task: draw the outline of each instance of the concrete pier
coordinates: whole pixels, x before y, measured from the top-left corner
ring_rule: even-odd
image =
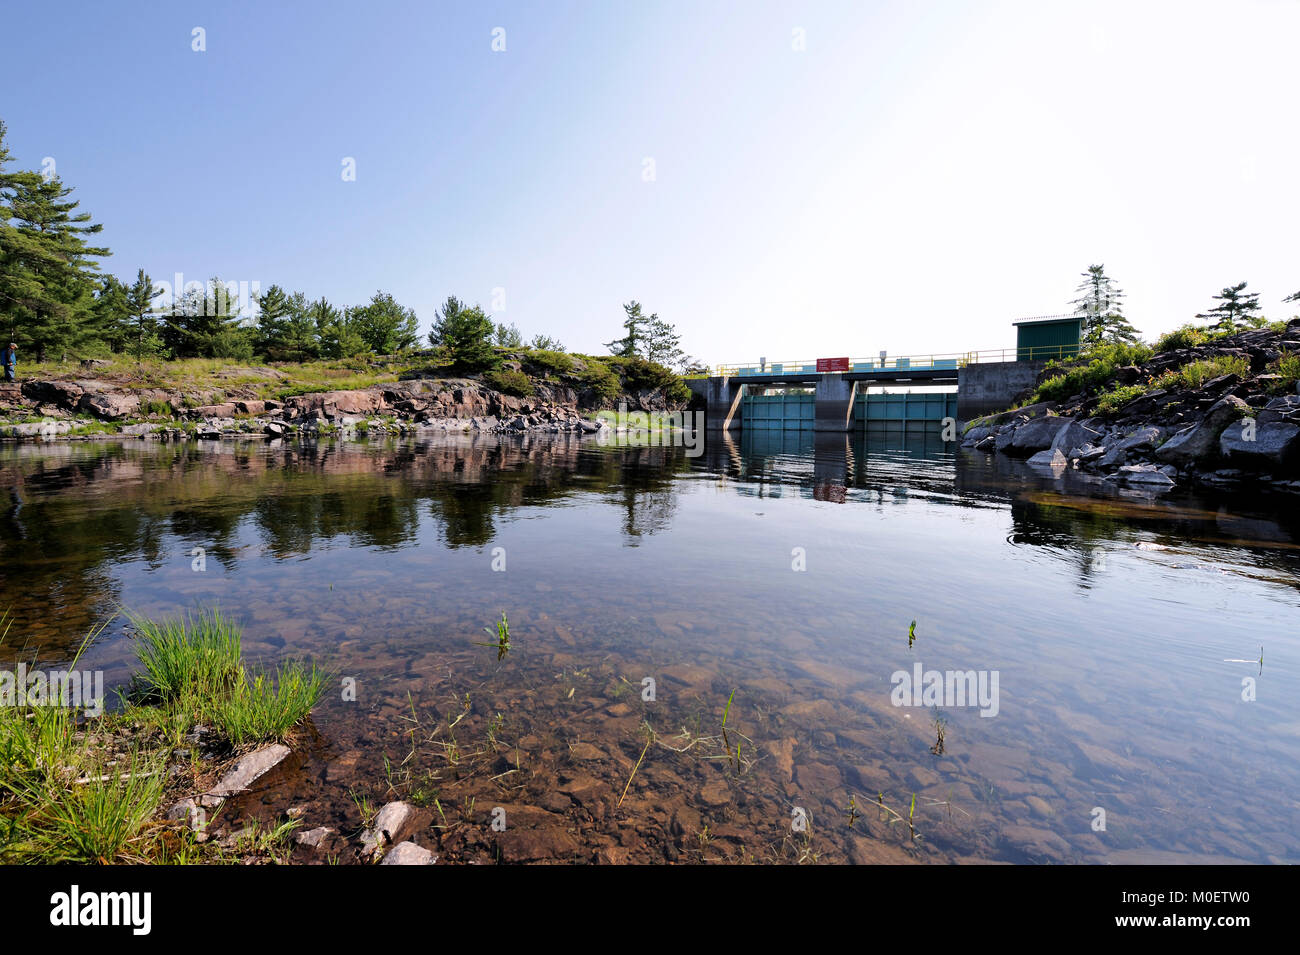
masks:
[[[835,373],[827,373],[818,377],[815,389],[815,417],[814,430],[820,432],[832,431],[845,432],[853,427],[853,406],[857,391],[857,381],[847,380],[843,374]]]

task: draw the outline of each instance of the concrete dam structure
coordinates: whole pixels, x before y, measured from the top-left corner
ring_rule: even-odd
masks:
[[[692,408],[704,409],[707,428],[732,430],[738,428],[843,432],[875,423],[900,426],[953,419],[962,422],[1007,409],[1018,395],[1033,387],[1049,360],[1074,358],[1080,350],[1081,320],[1077,315],[1018,320],[1017,348],[942,356],[912,356],[889,359],[883,351],[877,360],[853,361],[847,358],[819,359],[813,362],[720,366],[713,375],[685,379],[693,393]],[[877,386],[896,390],[873,391]]]

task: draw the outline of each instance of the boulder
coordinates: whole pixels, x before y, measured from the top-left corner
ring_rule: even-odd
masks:
[[[393,846],[384,857],[381,863],[383,865],[431,865],[437,863],[437,857],[429,850],[421,847],[410,841],[405,841]]]
[[[21,393],[23,397],[38,404],[55,404],[69,410],[74,410],[84,390],[75,383],[63,381],[51,381],[31,380],[21,383]]]
[[[1114,443],[1111,447],[1125,451],[1151,451],[1160,445],[1167,433],[1166,429],[1153,425],[1149,425],[1140,428]]]
[[[1300,423],[1300,395],[1283,395],[1269,401],[1256,417],[1259,424],[1281,421],[1289,421],[1293,423]]]
[[[1084,422],[1069,421],[1058,432],[1051,442],[1050,449],[1068,452],[1075,448],[1092,443],[1100,443],[1102,434]]]
[[[265,746],[239,759],[234,766],[221,777],[214,787],[200,797],[200,803],[210,807],[220,805],[225,799],[248,791],[255,782],[267,774],[289,756],[291,752],[288,747],[278,743]]]
[[[1223,431],[1219,440],[1219,452],[1233,467],[1274,472],[1292,472],[1300,462],[1300,426],[1286,421],[1270,421],[1262,423],[1257,422],[1253,428],[1230,426]]]
[[[194,417],[207,418],[232,418],[237,411],[236,402],[225,402],[216,404],[204,405],[190,409],[190,415]]]
[[[1123,465],[1127,461],[1128,453],[1124,449],[1117,447],[1111,447],[1105,449],[1103,454],[1096,459],[1097,466],[1104,469],[1108,469]]]
[[[414,830],[417,816],[415,808],[407,802],[395,801],[387,804],[379,811],[371,827],[362,834],[362,854],[371,855],[381,847],[401,841]]]
[[[1059,417],[1045,416],[1032,419],[1018,426],[1015,430],[1013,440],[1005,452],[1012,455],[1027,457],[1037,452],[1052,448],[1055,440],[1064,428],[1070,424]]]
[[[136,414],[139,409],[139,398],[132,394],[97,393],[95,394],[82,394],[77,403],[77,409],[93,414],[101,419],[118,420]]]
[[[1032,466],[1059,469],[1066,467],[1069,462],[1059,449],[1050,449],[1036,453],[1029,458],[1027,463]]]
[[[1173,486],[1175,482],[1172,477],[1163,470],[1148,464],[1141,464],[1121,467],[1116,475],[1127,484],[1156,488],[1168,488]]]
[[[1249,412],[1249,406],[1236,396],[1228,396],[1214,403],[1201,422],[1182,431],[1172,437],[1156,450],[1155,455],[1158,460],[1180,467],[1184,467],[1217,458],[1219,451],[1219,437],[1228,425]]]

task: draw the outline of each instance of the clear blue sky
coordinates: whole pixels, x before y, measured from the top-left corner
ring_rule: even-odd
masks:
[[[632,298],[679,326],[687,351],[711,362],[1001,347],[1013,341],[1012,318],[1063,312],[1084,267],[1102,261],[1128,292],[1129,317],[1148,335],[1188,320],[1224,285],[1248,279],[1273,319],[1298,312],[1280,300],[1300,288],[1298,3],[876,3],[858,2],[433,3],[77,3],[9,5],[1,111],[20,165],[37,168],[47,156],[104,228],[114,273],[256,281],[356,305],[381,288],[417,310],[424,330],[448,293],[491,307],[495,287],[506,291],[500,318],[590,352],[617,335],[622,303]],[[356,159],[356,182],[341,179],[343,157]],[[194,27],[206,30],[206,52],[191,50]],[[495,27],[505,28],[506,51],[492,51]]]

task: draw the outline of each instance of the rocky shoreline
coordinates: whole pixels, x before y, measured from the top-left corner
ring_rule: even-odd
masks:
[[[1109,485],[1154,493],[1191,485],[1226,487],[1264,485],[1283,491],[1300,492],[1300,384],[1275,370],[1288,353],[1300,354],[1300,319],[1294,319],[1281,331],[1266,328],[1249,330],[1204,344],[1160,352],[1143,363],[1117,368],[1113,380],[1057,401],[1041,401],[967,423],[961,447],[1020,458],[1041,471],[1059,476],[1068,471]],[[1246,372],[1219,375],[1192,386],[1164,386],[1181,368],[1228,362]],[[1062,373],[1060,368],[1044,371],[1038,384]]]
[[[80,440],[127,437],[165,441],[235,438],[438,432],[532,432],[593,434],[608,426],[576,389],[560,384],[534,382],[535,394],[525,398],[506,394],[470,378],[415,378],[356,390],[325,391],[287,397],[283,401],[245,398],[191,406],[184,395],[156,389],[134,390],[100,380],[32,380],[0,389],[0,438],[37,441]],[[622,396],[629,408],[657,411],[670,405],[659,390],[644,390]]]

